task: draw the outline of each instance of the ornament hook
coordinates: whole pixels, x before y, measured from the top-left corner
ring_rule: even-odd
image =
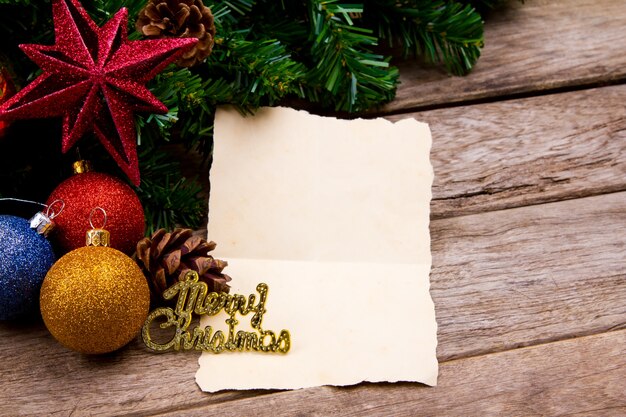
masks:
[[[89,217],[89,222],[92,229],[103,229],[105,226],[107,222],[107,214],[105,210],[100,207],[96,207],[91,210]],[[93,221],[93,216],[95,211],[97,211],[97,210],[101,211],[103,215],[103,223],[101,227],[97,228],[94,226]]]
[[[86,236],[86,246],[99,246],[108,247],[110,244],[110,236],[109,232],[103,229],[107,222],[107,214],[105,210],[100,207],[96,207],[91,210],[89,217],[89,222],[92,229],[87,231]],[[103,222],[101,228],[96,228],[93,223],[93,219],[94,213],[99,210],[103,213]]]
[[[58,200],[54,200],[51,204],[47,206],[46,213],[45,213],[50,219],[54,219],[56,217],[64,210],[65,206],[65,202],[60,199],[56,199]],[[58,212],[54,210],[54,208],[53,207],[58,203],[62,204]]]
[[[45,204],[34,201],[16,198],[0,198],[0,201],[10,201],[26,203],[32,204],[39,205],[43,207],[47,207],[46,206]]]

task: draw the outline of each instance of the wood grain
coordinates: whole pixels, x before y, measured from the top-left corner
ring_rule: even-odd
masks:
[[[439,327],[438,359],[447,360],[621,328],[626,324],[626,257],[626,192],[601,196],[434,221],[431,227],[434,260],[431,280]],[[0,355],[7,359],[0,364],[1,395],[0,415],[40,415],[42,410],[59,415],[86,415],[147,414],[223,403],[269,393],[265,391],[226,392],[210,395],[201,393],[193,380],[197,365],[197,353],[152,354],[137,341],[116,354],[99,357],[82,356],[69,351],[57,344],[39,322],[29,325],[0,323]]]
[[[492,14],[485,23],[485,46],[477,65],[471,74],[464,77],[450,77],[441,69],[426,68],[411,62],[400,65],[401,82],[395,100],[382,108],[382,112],[403,112],[409,109],[462,102],[559,88],[610,82],[626,78],[626,45],[624,41],[626,22],[626,9],[622,0],[543,0],[539,1],[527,0],[523,5],[513,1],[509,2],[507,7]]]
[[[626,192],[440,220],[431,222],[433,265],[431,276],[431,293],[435,304],[439,333],[438,359],[443,360],[471,356],[564,338],[605,331],[626,326],[626,202]]]
[[[430,388],[408,383],[388,384],[363,384],[347,388],[321,387],[303,390],[278,392],[270,395],[184,411],[188,417],[216,415],[225,417],[246,415],[265,416],[353,416],[376,415],[411,416],[510,416],[514,415],[533,416],[617,416],[626,414],[626,398],[624,394],[624,382],[626,378],[626,330],[609,333],[444,363],[440,368],[439,387]]]
[[[231,391],[208,396],[201,393],[192,378],[198,368],[196,353],[160,355],[150,352],[137,340],[121,350],[109,355],[95,356],[82,355],[69,351],[56,342],[39,321],[29,323],[0,323],[0,357],[4,358],[0,366],[0,379],[3,388],[0,394],[0,416],[28,415],[33,416],[51,415],[56,416],[90,416],[144,414],[214,402],[223,402],[255,395],[254,391],[241,392]]]
[[[393,121],[411,116],[430,125],[433,138],[431,157],[435,173],[431,211],[434,219],[548,202],[626,190],[626,90],[626,84],[583,91],[416,113],[389,117]]]

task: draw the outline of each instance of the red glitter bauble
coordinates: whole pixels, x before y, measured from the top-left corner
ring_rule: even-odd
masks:
[[[134,252],[138,241],[144,237],[144,212],[138,197],[130,187],[119,179],[106,174],[94,172],[87,172],[74,175],[63,182],[54,190],[48,199],[47,204],[51,204],[56,200],[62,200],[65,204],[63,209],[54,219],[56,226],[53,235],[53,240],[60,249],[65,252],[85,246],[85,233],[92,228],[90,224],[90,214],[94,208],[101,207],[106,213],[106,228],[111,234],[110,246],[130,255]],[[102,227],[103,216],[94,214],[94,227]]]

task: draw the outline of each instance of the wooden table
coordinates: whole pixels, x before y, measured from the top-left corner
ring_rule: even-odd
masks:
[[[201,393],[194,381],[198,356],[194,353],[156,355],[147,351],[139,341],[109,356],[87,357],[69,352],[54,341],[42,324],[0,324],[1,415],[234,415],[464,415],[552,415],[609,416],[626,415],[626,82],[626,4],[620,0],[526,1],[525,5],[515,3],[486,22],[486,46],[479,64],[470,77],[449,78],[439,70],[402,66],[402,80],[397,99],[382,110],[392,121],[411,116],[430,124],[433,135],[432,160],[435,172],[431,225],[433,264],[431,278],[438,323],[440,374],[439,387],[430,388],[415,384],[363,384],[346,388],[323,387],[294,391],[229,391],[212,394]]]

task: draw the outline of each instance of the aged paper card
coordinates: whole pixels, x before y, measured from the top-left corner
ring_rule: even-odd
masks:
[[[382,119],[350,121],[321,117],[287,108],[262,108],[253,116],[243,117],[233,108],[220,108],[216,114],[214,160],[211,172],[208,238],[218,243],[215,256],[230,262],[226,272],[233,278],[231,293],[250,294],[261,281],[270,285],[263,327],[291,331],[291,349],[288,354],[229,353],[218,354],[202,353],[196,379],[203,391],[264,388],[291,389],[322,385],[347,385],[367,381],[415,381],[435,386],[437,377],[435,310],[429,292],[430,253],[429,210],[433,173],[429,158],[431,139],[429,127],[410,118],[394,123]],[[203,317],[203,325],[221,326],[227,316]]]

